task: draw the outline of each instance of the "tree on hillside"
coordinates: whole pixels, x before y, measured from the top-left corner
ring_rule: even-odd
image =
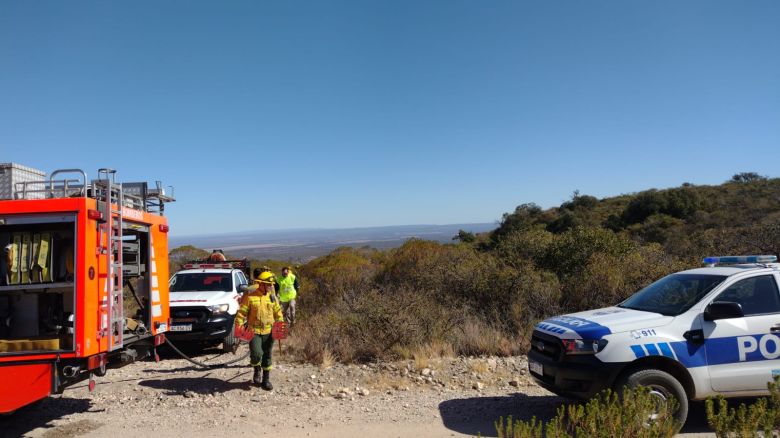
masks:
[[[748,183],[767,180],[767,177],[759,175],[758,173],[752,172],[742,172],[732,176],[730,182],[739,183]]]
[[[209,256],[210,252],[190,245],[186,245],[175,248],[169,252],[169,263],[171,268],[171,272],[175,272],[179,270],[183,264],[191,260],[204,259]]]
[[[540,220],[544,212],[541,207],[534,203],[525,203],[516,207],[514,213],[504,213],[499,227],[491,233],[491,240],[496,243],[513,231],[523,230],[527,229],[540,222]]]
[[[453,237],[452,241],[453,240],[458,240],[464,243],[472,243],[476,241],[476,237],[474,233],[466,231],[462,229],[460,229],[457,235]]]

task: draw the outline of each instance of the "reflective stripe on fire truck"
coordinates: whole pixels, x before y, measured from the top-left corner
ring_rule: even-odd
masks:
[[[152,238],[153,233],[150,233],[150,251],[151,283],[152,317],[160,317],[162,314],[162,307],[161,307],[157,273],[153,237]]]

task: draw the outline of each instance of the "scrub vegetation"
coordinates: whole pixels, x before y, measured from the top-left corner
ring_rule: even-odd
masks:
[[[501,418],[495,424],[498,438],[556,438],[581,437],[604,438],[625,437],[648,438],[673,437],[680,426],[675,423],[672,413],[675,407],[671,405],[659,405],[648,389],[640,387],[633,390],[626,388],[621,397],[608,390],[584,404],[573,404],[559,407],[556,416],[546,423],[541,422],[533,418],[529,421],[514,420],[510,417],[505,420]]]
[[[390,359],[418,359],[426,354],[501,355],[525,353],[534,324],[548,316],[613,305],[660,277],[685,268],[701,266],[703,256],[733,254],[780,254],[780,179],[769,179],[753,173],[743,173],[718,186],[683,185],[676,188],[648,191],[601,199],[575,192],[569,201],[549,210],[527,203],[504,215],[493,232],[474,235],[464,230],[449,244],[413,239],[390,251],[343,247],[295,269],[303,288],[298,300],[299,321],[286,345],[302,360],[318,363],[337,361],[346,363]],[[177,248],[173,254],[196,253],[197,248]]]
[[[706,404],[706,412],[709,425],[716,432],[716,436],[720,438],[727,438],[780,437],[780,376],[775,376],[772,382],[767,385],[771,395],[767,398],[760,398],[756,401],[748,405],[742,403],[736,408],[730,407],[726,399],[721,396],[715,399],[707,399]]]

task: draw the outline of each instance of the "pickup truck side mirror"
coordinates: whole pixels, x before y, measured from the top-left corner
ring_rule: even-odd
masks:
[[[248,286],[244,284],[238,286],[238,292],[242,293],[242,294],[247,292],[248,288]]]
[[[722,301],[711,302],[705,309],[703,315],[705,321],[713,321],[721,319],[725,319],[743,317],[744,313],[742,307],[739,303]]]

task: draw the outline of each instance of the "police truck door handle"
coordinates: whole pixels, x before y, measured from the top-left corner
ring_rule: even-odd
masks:
[[[780,332],[780,324],[773,326],[770,329],[771,332]]]

